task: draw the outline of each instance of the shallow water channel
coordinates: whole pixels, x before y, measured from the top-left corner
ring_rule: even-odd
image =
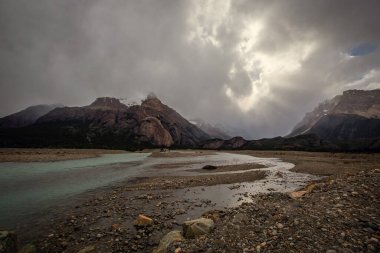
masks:
[[[268,168],[259,169],[268,171],[268,175],[265,179],[250,183],[244,183],[237,187],[231,187],[231,185],[222,185],[203,187],[195,187],[185,190],[179,190],[174,193],[179,197],[208,199],[220,206],[233,206],[245,200],[241,193],[249,192],[253,193],[275,191],[287,192],[293,190],[315,178],[311,175],[292,172],[288,171],[295,166],[275,158],[259,158],[247,155],[217,152],[209,155],[162,158],[149,157],[150,153],[136,153],[108,154],[95,158],[53,162],[9,163],[0,163],[0,228],[10,228],[34,215],[59,203],[60,204],[74,196],[84,192],[110,186],[117,183],[126,182],[137,177],[162,176],[185,176],[204,175],[208,174],[197,170],[207,164],[219,166],[224,165],[235,165],[249,163],[263,164]],[[243,171],[223,172],[210,172],[209,174],[244,173],[248,170]]]

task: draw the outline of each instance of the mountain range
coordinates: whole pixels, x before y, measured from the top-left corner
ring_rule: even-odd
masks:
[[[97,98],[94,102],[89,105],[81,107],[65,107],[61,105],[43,105],[33,106],[0,119],[0,147],[58,147],[138,149],[152,147],[194,148],[217,149],[277,149],[281,150],[350,151],[380,150],[380,89],[376,90],[348,90],[337,96],[318,105],[313,111],[306,114],[287,136],[254,140],[246,140],[241,137],[230,138],[224,131],[217,127],[198,119],[188,121],[173,109],[163,103],[155,96],[151,94],[139,104],[132,104],[128,105],[121,103],[119,99],[108,97]]]
[[[343,92],[343,94],[321,103],[311,112],[307,113],[301,121],[295,125],[291,133],[283,137],[279,137],[256,140],[246,140],[241,137],[235,137],[231,139],[225,140],[218,138],[210,140],[204,143],[203,148],[218,149],[261,149],[296,150],[329,151],[380,151],[380,89],[375,90],[348,90]]]
[[[111,148],[133,149],[147,147],[197,147],[204,141],[210,138],[210,136],[188,121],[174,110],[163,103],[153,95],[149,95],[140,105],[127,106],[115,98],[106,97],[98,98],[88,106],[78,107],[60,107],[52,110],[43,115],[27,126],[2,128],[0,132],[1,141],[0,145],[8,147],[68,147]]]

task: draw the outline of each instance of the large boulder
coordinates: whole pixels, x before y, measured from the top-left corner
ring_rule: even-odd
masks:
[[[181,241],[185,240],[184,239],[180,231],[171,231],[163,237],[160,241],[159,245],[155,250],[154,248],[153,253],[167,253],[167,250],[171,243]]]
[[[206,234],[212,231],[215,225],[213,219],[201,218],[199,219],[198,219],[187,221],[182,225],[183,229],[183,233],[186,238],[194,238],[201,235]]]
[[[17,237],[15,233],[10,231],[0,231],[0,253],[16,253],[17,251]]]

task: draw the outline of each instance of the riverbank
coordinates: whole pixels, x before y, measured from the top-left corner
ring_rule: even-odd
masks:
[[[90,149],[35,149],[27,148],[29,149],[17,148],[0,148],[0,162],[48,162],[57,161],[72,160],[98,157],[104,154],[113,154],[126,153],[126,151],[120,150],[112,150]]]

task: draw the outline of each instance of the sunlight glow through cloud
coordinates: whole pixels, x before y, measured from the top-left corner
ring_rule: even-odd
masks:
[[[228,18],[230,6],[230,1],[206,0],[208,1],[200,1],[194,2],[194,4],[187,21],[189,25],[192,29],[187,36],[187,41],[192,42],[197,41],[204,45],[210,44],[216,47],[220,47],[221,46],[220,42],[217,37],[218,33],[218,28],[227,21],[228,23]]]

